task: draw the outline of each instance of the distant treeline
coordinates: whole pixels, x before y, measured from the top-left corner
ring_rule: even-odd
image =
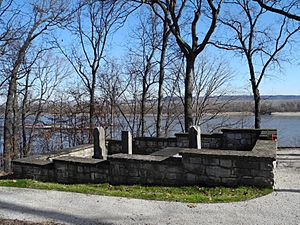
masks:
[[[300,112],[300,100],[285,100],[287,101],[281,100],[263,100],[261,103],[261,113],[264,114],[268,114],[274,112]],[[226,111],[233,112],[253,112],[253,105],[254,103],[250,101],[234,101],[229,103],[228,103],[224,110]]]
[[[262,96],[261,109],[261,114],[268,114],[274,112],[300,112],[300,96]],[[251,96],[223,96],[217,100],[224,103],[222,110],[224,112],[253,112],[254,110],[253,101]],[[88,103],[83,103],[79,107],[78,105],[74,105],[70,102],[65,102],[65,103],[55,107],[51,103],[51,105],[45,107],[47,113],[51,114],[55,114],[60,106],[61,107],[66,109],[75,108],[73,109],[80,107],[81,111],[75,110],[79,113],[88,113]],[[176,99],[173,103],[173,107],[169,107],[164,109],[164,114],[171,113],[175,110],[183,112],[183,108],[180,103],[176,104]],[[131,113],[127,109],[128,107],[126,103],[121,103],[119,107],[125,113]],[[156,112],[156,108],[151,104],[149,102],[148,107],[148,113],[152,114]],[[5,108],[4,106],[0,106],[0,114],[4,115]],[[104,109],[102,104],[96,104],[96,107]],[[211,108],[215,108],[213,104],[211,104]],[[215,99],[212,96],[211,99]],[[172,112],[165,111],[167,110]],[[34,109],[34,107],[31,108]]]

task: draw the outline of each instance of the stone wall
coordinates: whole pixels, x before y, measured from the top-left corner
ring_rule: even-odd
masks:
[[[176,138],[169,138],[163,139],[149,138],[137,139],[135,144],[140,146],[141,149],[146,148],[148,153],[156,149],[160,150],[148,155],[124,154],[124,153],[109,155],[107,160],[99,159],[95,159],[90,156],[92,150],[92,146],[86,145],[66,150],[61,153],[48,155],[29,157],[13,161],[13,171],[16,178],[27,178],[45,181],[50,181],[64,183],[97,183],[128,184],[161,185],[170,185],[175,186],[190,185],[213,186],[229,186],[248,185],[260,187],[272,187],[274,183],[274,163],[276,159],[276,142],[269,139],[275,131],[263,133],[263,139],[254,140],[263,132],[260,131],[251,133],[245,130],[236,133],[235,130],[228,129],[223,131],[225,135],[220,134],[210,135],[202,135],[202,145],[207,147],[200,149],[184,148],[188,143],[188,136],[185,134],[176,135]],[[243,144],[243,140],[249,140],[249,144],[254,145],[251,151],[245,151],[234,146],[229,150],[219,149],[233,142],[238,146]],[[182,147],[170,147],[164,148],[169,145],[180,146]],[[246,141],[246,147],[249,145]]]
[[[146,137],[139,137],[134,139],[133,150],[133,154],[143,154],[148,155],[152,153],[160,150],[167,147],[175,147],[177,146],[177,142],[176,138],[164,138]]]
[[[108,155],[118,154],[119,153],[123,153],[122,148],[122,141],[120,140],[116,140],[108,139],[110,140],[106,140],[108,152]]]
[[[57,180],[57,175],[54,163],[53,162],[56,158],[65,157],[72,157],[76,158],[79,157],[87,159],[91,159],[93,155],[93,145],[89,144],[85,145],[82,145],[67,149],[54,153],[53,152],[49,154],[32,156],[20,159],[13,160],[13,170],[15,178],[21,178],[34,179],[43,181],[56,182]]]
[[[176,185],[184,184],[184,172],[182,169],[181,159],[179,158],[168,157],[147,155],[148,156],[134,155],[122,154],[118,154],[109,157],[110,165],[110,176],[109,181],[113,184],[132,184],[173,186]]]
[[[250,151],[255,145],[257,139],[272,140],[277,134],[277,129],[222,129],[222,133],[206,134],[201,134],[201,147],[204,149],[210,149],[241,150]],[[149,155],[166,147],[174,147],[189,148],[189,133],[177,133],[174,138],[166,138],[144,137],[134,138],[133,143],[133,154],[138,154]],[[126,154],[127,152],[122,151],[122,144],[120,140],[107,140],[108,152],[109,155],[115,154],[122,153]]]
[[[33,179],[48,182],[55,182],[56,180],[56,176],[54,172],[54,166],[52,162],[44,159],[42,160],[36,157],[27,157],[27,158],[16,160],[13,161],[13,169],[14,177],[18,179],[18,178],[27,179]]]
[[[252,151],[213,150],[203,149],[166,148],[160,151],[158,155],[140,155],[118,154],[108,156],[108,160],[104,160],[65,156],[55,158],[51,161],[43,161],[39,159],[27,159],[13,161],[13,170],[16,178],[28,178],[46,181],[53,181],[63,183],[103,183],[108,182],[112,184],[129,184],[162,185],[180,186],[189,185],[212,186],[229,186],[248,185],[260,187],[272,187],[274,183],[274,176],[273,172],[276,153],[276,143],[268,140],[259,140]],[[163,154],[164,150],[167,153],[172,152],[176,155],[171,155]]]
[[[54,173],[56,177],[56,182],[63,183],[71,184],[78,183],[104,183],[108,182],[109,168],[109,161],[105,160],[89,158],[85,158],[66,156],[61,157],[53,159],[53,163]]]
[[[229,150],[239,150],[248,151],[252,150],[256,143],[261,133],[261,129],[222,129],[223,137],[222,149]]]
[[[274,163],[276,159],[276,151],[270,149],[276,149],[273,143],[269,143],[270,141],[260,141],[256,145],[254,150],[249,152],[241,151],[210,151],[202,150],[198,151],[192,150],[185,150],[181,151],[183,167],[186,174],[186,182],[189,184],[198,184],[208,186],[230,186],[249,185],[259,187],[272,187],[274,184]]]
[[[201,137],[201,147],[205,149],[220,149],[222,148],[223,138],[223,134],[202,134]]]
[[[233,151],[225,150],[221,151],[211,150],[182,149],[179,153],[182,157],[147,156],[120,154],[114,155],[109,157],[110,165],[110,182],[114,184],[139,184],[162,185],[171,185],[176,186],[189,185],[212,186],[229,186],[248,185],[260,187],[272,187],[274,184],[274,176],[273,171],[276,158],[276,149],[275,142],[265,141],[260,140],[252,151]],[[165,150],[169,152],[171,148]]]

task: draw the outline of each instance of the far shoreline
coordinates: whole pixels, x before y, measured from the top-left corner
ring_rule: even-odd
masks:
[[[271,112],[271,114],[262,114],[262,116],[287,116],[296,117],[300,117],[300,112]],[[219,113],[219,115],[236,116],[254,116],[254,113],[252,112],[221,112],[223,113]]]
[[[300,117],[300,112],[272,112],[271,115],[278,116],[291,116]]]

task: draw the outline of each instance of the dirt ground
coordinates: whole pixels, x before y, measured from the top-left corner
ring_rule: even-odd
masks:
[[[0,177],[8,175],[7,174],[7,172],[6,174],[3,170],[2,172],[0,168]]]
[[[0,168],[0,179],[12,179],[13,178],[12,173],[5,173],[3,170],[2,172]]]
[[[3,225],[63,225],[63,224],[51,222],[52,221],[47,222],[37,223],[38,222],[23,221],[17,220],[1,219],[0,217],[0,224]]]

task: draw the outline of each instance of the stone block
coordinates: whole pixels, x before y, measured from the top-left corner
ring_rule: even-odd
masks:
[[[98,181],[105,182],[106,180],[106,174],[94,173],[94,176],[95,180],[100,180]]]
[[[83,172],[86,173],[90,173],[91,171],[90,170],[90,166],[84,166],[83,168]]]
[[[230,143],[227,145],[227,148],[232,149],[234,148],[234,144]]]
[[[202,142],[201,144],[202,148],[210,148],[210,144],[208,143],[204,143]]]
[[[186,180],[188,184],[193,184],[198,180],[198,176],[194,175],[196,174],[191,173],[187,173],[186,176]]]
[[[216,177],[209,177],[204,181],[204,185],[207,186],[220,186],[222,184],[221,179],[222,178]]]
[[[226,137],[229,139],[235,139],[235,134],[233,133],[229,133],[225,135],[227,136]]]
[[[178,174],[182,173],[183,170],[182,167],[177,166],[173,166],[171,167],[167,167],[166,171],[164,168],[160,168],[161,173],[165,173],[163,172],[170,173],[178,173]]]
[[[221,178],[222,185],[227,186],[231,186],[229,187],[236,186],[238,185],[238,180],[235,178],[229,178],[225,177],[227,178]]]
[[[145,181],[150,184],[154,184],[155,182],[156,181],[152,178],[151,177],[147,177]]]
[[[157,144],[158,147],[163,147],[164,146],[164,142],[162,141],[158,141]]]
[[[233,136],[235,136],[234,139],[238,139],[238,140],[242,139],[242,134],[241,133],[237,133]]]
[[[147,170],[143,169],[139,169],[141,170],[138,170],[138,175],[141,177],[147,177],[147,173],[148,175]]]
[[[221,167],[230,168],[233,166],[232,161],[233,160],[227,159],[220,159],[220,165]]]
[[[206,175],[209,177],[219,177],[221,178],[226,177],[230,177],[231,175],[231,170],[229,169],[224,168],[215,166],[207,166],[205,170]]]
[[[13,172],[14,174],[18,174],[19,175],[20,174],[21,176],[22,172],[22,166],[14,164],[13,167]]]
[[[201,175],[205,174],[205,168],[207,168],[203,165],[199,164],[184,164],[184,171],[189,173],[198,174],[196,175]]]
[[[129,171],[128,175],[131,177],[139,177],[139,173],[138,169],[134,170]]]
[[[55,161],[55,168],[58,170],[65,170],[66,168],[66,163],[62,162],[59,162]]]
[[[241,145],[249,145],[248,141],[246,140],[248,139],[241,139],[240,141]]]
[[[202,158],[198,157],[190,157],[189,160],[190,163],[195,164],[203,164],[203,162]]]
[[[258,170],[251,170],[251,175],[255,177],[260,177],[273,178],[274,176],[273,172],[272,171],[268,171],[264,170],[266,171]]]
[[[235,168],[231,170],[231,174],[238,177],[252,176],[252,169],[250,168]]]
[[[236,167],[240,168],[251,169],[255,169],[259,170],[260,168],[260,163],[257,161],[248,161],[247,159],[245,160],[236,160],[235,165]]]
[[[239,186],[240,185],[255,186],[254,178],[250,176],[245,176],[243,177],[238,179]]]
[[[258,187],[267,187],[272,188],[274,185],[274,179],[270,179],[263,177],[255,177],[253,180],[253,184],[251,185]]]
[[[263,170],[271,170],[275,167],[273,167],[273,163],[271,162],[272,163],[268,162],[260,162],[260,169]]]
[[[217,165],[221,164],[220,163],[219,159],[218,158],[210,157],[203,157],[202,161],[204,165],[212,166]]]
[[[41,168],[41,175],[44,176],[48,176],[48,173],[49,169],[45,168]]]

